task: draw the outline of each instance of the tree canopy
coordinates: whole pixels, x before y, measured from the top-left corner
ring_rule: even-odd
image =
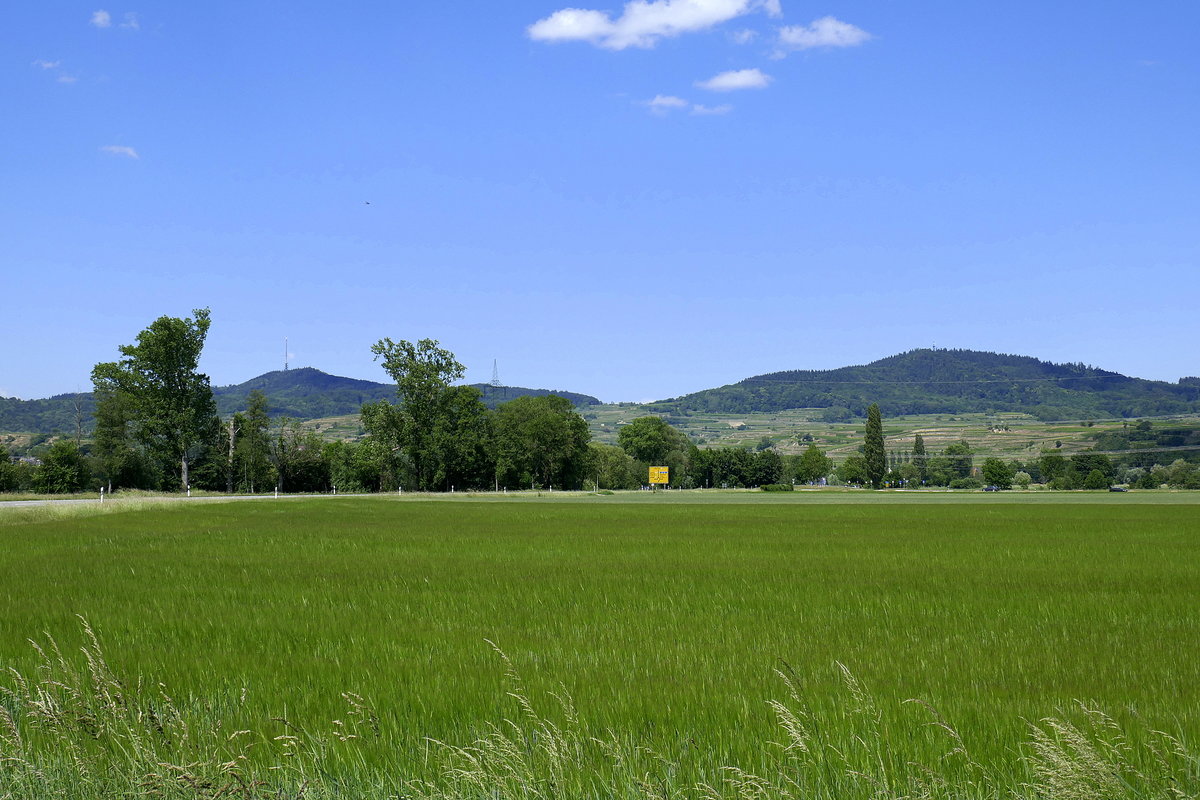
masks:
[[[153,457],[162,462],[166,471],[173,471],[172,465],[179,465],[179,485],[186,488],[189,483],[189,463],[204,442],[214,436],[218,422],[209,377],[198,371],[199,360],[210,324],[209,309],[197,309],[190,318],[160,317],[138,335],[135,344],[118,347],[122,357],[118,362],[98,363],[91,373],[97,396],[105,402],[122,404],[132,426],[133,435]]]

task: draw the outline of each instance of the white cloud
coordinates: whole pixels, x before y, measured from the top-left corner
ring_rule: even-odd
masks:
[[[138,159],[141,157],[133,147],[117,145],[107,145],[100,147],[100,150],[110,155],[134,159]]]
[[[45,70],[57,68],[61,65],[61,61],[49,61],[42,59],[38,59],[31,63]]]
[[[66,84],[70,84],[74,83],[79,79],[75,76],[69,74],[63,73],[56,78],[57,82]]]
[[[20,399],[17,395],[10,392],[6,389],[0,387],[0,397],[3,397],[11,399]]]
[[[133,12],[126,12],[124,15],[124,21],[119,27],[132,30],[140,30],[140,22],[137,14]]]
[[[674,110],[685,108],[690,104],[687,100],[674,96],[660,94],[650,100],[640,103],[647,107],[653,113],[659,115],[664,115]]]
[[[651,100],[646,102],[646,105],[657,108],[677,108],[688,106],[688,101],[675,96],[661,95],[657,95]]]
[[[93,13],[90,20],[90,24],[98,28],[107,28],[111,26],[111,16],[108,11],[102,9],[94,12]]]
[[[756,31],[749,29],[744,29],[735,32],[730,35],[730,38],[735,44],[742,45],[748,44],[754,40],[758,35]]]
[[[723,115],[733,111],[733,106],[726,104],[710,107],[699,104],[692,105],[691,113],[694,115]]]
[[[632,0],[626,3],[620,16],[613,19],[604,11],[573,8],[561,9],[527,27],[528,37],[538,41],[586,41],[606,49],[621,50],[630,47],[651,48],[659,39],[707,29],[746,14],[762,11],[771,16],[780,16],[779,0]]]
[[[838,20],[830,15],[813,21],[809,26],[800,25],[783,27],[779,31],[779,42],[781,46],[791,49],[806,49],[820,47],[850,47],[859,45],[872,38],[871,34],[851,24]]]
[[[746,89],[759,89],[764,88],[771,82],[772,78],[756,68],[752,69],[735,70],[723,72],[705,81],[696,82],[697,87],[713,91],[730,91]]]

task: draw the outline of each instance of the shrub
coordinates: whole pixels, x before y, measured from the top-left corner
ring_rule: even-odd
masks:
[[[954,489],[978,489],[983,487],[983,483],[979,479],[967,477],[955,479],[950,482],[949,488]]]
[[[771,492],[790,491],[794,491],[794,487],[790,484],[776,483],[774,484],[764,484],[759,488],[763,491]]]

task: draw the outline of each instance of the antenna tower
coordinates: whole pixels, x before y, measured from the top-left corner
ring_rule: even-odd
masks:
[[[494,359],[493,366],[492,377],[490,383],[491,386],[498,387],[502,385],[499,376],[497,360]]]
[[[285,336],[284,361],[284,371],[288,371],[288,340]]]

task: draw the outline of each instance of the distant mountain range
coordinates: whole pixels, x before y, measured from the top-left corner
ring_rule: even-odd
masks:
[[[1024,412],[1046,420],[1154,416],[1200,412],[1200,377],[1181,378],[1177,383],[1139,379],[1081,364],[1056,364],[1029,357],[968,350],[918,349],[862,365],[823,371],[787,371],[756,376],[728,385],[650,404],[651,409],[670,414],[694,411],[717,413],[771,412],[797,408],[826,408],[830,419],[861,417],[871,402],[879,403],[884,415],[989,412]],[[311,367],[267,373],[240,384],[213,388],[219,412],[224,416],[245,408],[247,395],[255,388],[267,395],[271,415],[308,419],[356,414],[364,403],[395,398],[395,385],[329,375]],[[94,404],[90,393],[61,395],[41,400],[0,399],[0,431],[38,433],[75,432],[77,419],[88,432]],[[489,407],[523,395],[559,394],[581,407],[600,403],[597,398],[573,392],[474,384]]]
[[[396,399],[396,385],[330,375],[312,367],[269,372],[237,385],[214,387],[213,391],[219,414],[225,416],[244,409],[249,392],[257,388],[267,396],[270,414],[275,417],[289,416],[300,420],[357,414],[364,403]],[[74,432],[79,420],[84,431],[91,431],[94,402],[91,393],[57,395],[48,399],[22,400],[0,397],[0,431],[33,433]],[[579,407],[598,404],[598,398],[574,392],[481,384],[470,384],[481,391],[483,401],[489,408],[523,395],[539,396],[553,393],[566,398]]]
[[[729,413],[768,412],[799,408],[833,409],[832,416],[861,417],[870,403],[878,403],[884,415],[989,412],[1025,412],[1046,420],[1151,416],[1200,412],[1200,378],[1183,378],[1177,383],[1139,379],[1081,364],[1055,364],[1028,357],[969,350],[917,349],[863,365],[823,371],[786,371],[751,377],[733,384],[654,403],[653,407],[670,412],[697,411]]]

